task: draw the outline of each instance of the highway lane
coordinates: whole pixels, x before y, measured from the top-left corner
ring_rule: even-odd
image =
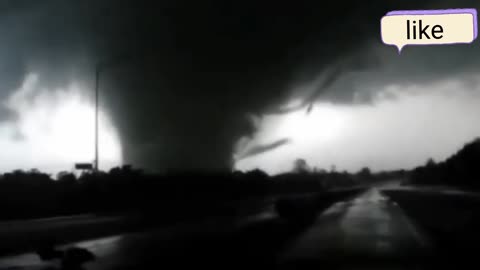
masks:
[[[428,239],[414,223],[408,218],[397,204],[386,197],[376,187],[366,191],[350,201],[338,202],[319,215],[314,224],[293,242],[291,246],[282,256],[281,261],[289,263],[312,263],[316,261],[346,263],[368,263],[382,260],[391,260],[397,262],[404,260],[411,260],[415,257],[420,258],[428,255],[431,249]]]
[[[204,242],[210,240],[218,242],[218,240],[210,239],[210,236],[215,237],[222,235],[230,234],[249,224],[276,219],[277,218],[272,206],[267,207],[261,212],[236,219],[226,218],[216,218],[201,220],[203,221],[181,223],[169,226],[164,226],[157,229],[146,232],[141,232],[118,235],[85,241],[81,241],[65,245],[59,246],[58,249],[65,249],[71,247],[78,247],[85,248],[94,253],[97,258],[94,262],[86,264],[84,269],[118,269],[127,268],[134,263],[142,264],[147,260],[155,260],[158,265],[169,264],[187,249],[190,254],[195,253],[192,249],[198,248],[200,251],[204,245],[207,249],[212,248]],[[58,260],[46,262],[41,261],[35,253],[30,252],[22,254],[0,258],[0,269],[60,269],[60,263]],[[168,263],[164,261],[171,257]]]
[[[109,235],[121,233],[135,227],[138,222],[136,217],[118,216],[84,215],[76,215],[74,216],[67,216],[37,219],[4,221],[0,222],[0,253],[3,254],[29,250],[40,243],[48,242],[61,243],[67,243],[84,239],[89,239]]]

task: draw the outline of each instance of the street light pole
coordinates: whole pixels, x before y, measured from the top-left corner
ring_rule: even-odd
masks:
[[[98,110],[99,106],[99,90],[100,70],[100,64],[96,64],[95,79],[95,132],[95,150],[94,171],[98,173],[99,161],[99,129],[98,131],[99,125],[99,114]]]

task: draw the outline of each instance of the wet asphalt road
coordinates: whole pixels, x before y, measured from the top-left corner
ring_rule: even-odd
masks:
[[[375,187],[366,191],[350,201],[336,203],[317,217],[314,224],[293,242],[290,248],[282,254],[281,259],[286,262],[310,262],[314,261],[343,262],[349,259],[352,264],[359,263],[368,263],[383,260],[391,260],[395,263],[415,258],[422,258],[429,255],[431,249],[428,239],[413,222],[404,213],[397,203],[390,200]]]
[[[336,264],[347,262],[355,265],[360,260],[379,261],[385,259],[407,259],[428,254],[431,246],[425,236],[396,203],[391,201],[376,188],[370,188],[350,200],[335,203],[325,211],[319,213],[314,222],[292,234],[279,219],[272,210],[235,221],[209,220],[194,224],[189,224],[140,233],[123,235],[75,243],[71,245],[87,248],[98,256],[96,261],[85,264],[84,269],[133,269],[148,263],[154,263],[158,266],[171,265],[171,263],[186,264],[190,262],[198,264],[224,260],[233,266],[241,261],[245,266],[256,262],[258,258],[266,257],[277,265],[295,265],[299,263],[328,262]],[[0,269],[45,269],[45,267],[58,267],[58,262],[41,262],[35,254],[30,253],[0,259]],[[265,224],[242,237],[235,236],[245,228],[256,223]],[[277,240],[283,237],[287,239],[281,242]]]

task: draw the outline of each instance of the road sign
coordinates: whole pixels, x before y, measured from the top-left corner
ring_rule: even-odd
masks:
[[[91,170],[93,169],[93,165],[90,163],[76,163],[75,165],[75,169],[82,170]]]

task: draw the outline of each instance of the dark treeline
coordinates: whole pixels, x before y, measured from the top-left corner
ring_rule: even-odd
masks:
[[[437,163],[432,159],[428,160],[426,165],[414,169],[411,176],[410,181],[411,184],[422,185],[434,185],[451,186],[471,190],[480,190],[480,138],[478,138],[468,143],[456,153],[444,161]]]
[[[232,210],[239,202],[264,200],[279,195],[318,192],[337,187],[350,187],[392,177],[392,173],[372,174],[367,167],[355,174],[345,172],[301,170],[274,176],[270,176],[260,170],[245,172],[172,172],[161,174],[147,174],[128,165],[105,172],[93,173],[84,173],[79,176],[69,172],[58,173],[56,181],[49,175],[36,170],[26,171],[19,170],[0,176],[0,219],[14,219],[35,218],[86,213],[117,213],[121,212],[142,213],[158,213],[164,216],[185,214],[190,215],[203,215],[210,211],[214,214],[222,214]]]

